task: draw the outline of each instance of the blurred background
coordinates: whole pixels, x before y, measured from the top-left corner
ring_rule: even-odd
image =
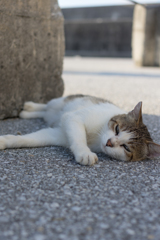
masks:
[[[69,1],[63,0],[59,0],[59,4],[61,8],[67,8],[90,7],[102,6],[117,5],[127,5],[132,4],[131,1],[125,0],[85,0],[87,1],[81,0],[67,0]],[[160,3],[160,1],[158,0],[137,0],[139,1],[135,1],[135,2],[143,4]],[[134,2],[133,0],[132,2]]]
[[[65,21],[64,27],[65,31],[65,55],[63,67],[63,78],[65,85],[64,95],[79,93],[94,95],[98,97],[102,97],[108,99],[128,111],[139,101],[143,101],[143,112],[146,113],[160,115],[160,61],[160,0],[141,0],[137,1],[117,0],[87,0],[83,1],[81,0],[73,1],[59,0],[59,4],[61,8]]]
[[[137,46],[137,41],[141,48],[138,52],[141,51],[144,46],[141,36],[136,35],[145,28],[144,20],[148,16],[143,16],[145,11],[140,9],[135,10],[135,6],[134,1],[120,0],[87,0],[83,1],[79,0],[75,1],[71,0],[68,1],[64,0],[59,0],[59,4],[62,10],[65,20],[65,26],[66,56],[73,56],[77,55],[84,56],[116,57],[130,57],[135,54],[135,60],[138,65],[159,65],[159,57],[159,56],[153,58],[158,58],[145,63],[143,59],[136,59],[141,57],[136,55],[137,49],[135,49],[135,43]],[[148,31],[152,32],[152,38],[154,38],[154,41],[159,41],[160,36],[159,30],[155,28],[159,21],[157,15],[157,9],[160,9],[160,0],[138,0],[139,6],[147,9],[147,14],[154,15],[147,18],[145,22],[152,22],[151,29]],[[156,43],[158,46],[152,51],[156,52],[159,47],[160,43]],[[137,20],[143,26],[136,26]],[[151,42],[146,45],[152,44]],[[146,36],[150,38],[151,36]]]

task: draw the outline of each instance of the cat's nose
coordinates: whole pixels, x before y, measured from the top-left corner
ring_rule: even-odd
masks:
[[[110,138],[109,140],[108,138],[107,144],[106,142],[106,146],[111,147],[113,147],[113,145]]]

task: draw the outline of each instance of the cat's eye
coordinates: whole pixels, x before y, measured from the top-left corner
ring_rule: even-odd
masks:
[[[131,152],[128,146],[124,144],[122,145],[120,145],[124,147],[126,151]]]
[[[119,133],[119,126],[117,125],[115,129],[115,132],[117,136]]]

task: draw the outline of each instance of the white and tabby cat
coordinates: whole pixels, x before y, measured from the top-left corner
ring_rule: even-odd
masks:
[[[74,95],[51,100],[48,104],[39,104],[31,102],[26,102],[24,105],[24,109],[20,114],[20,118],[42,118],[47,122],[50,127],[36,132],[20,136],[8,135],[0,136],[0,149],[27,147],[37,147],[55,145],[69,147],[72,151],[77,162],[83,165],[92,165],[98,161],[98,158],[95,152],[103,152],[114,158],[126,161],[131,160],[136,161],[156,156],[160,156],[160,145],[153,142],[147,128],[143,123],[142,118],[142,104],[140,101],[131,112],[127,113],[106,100],[94,97],[81,95]]]

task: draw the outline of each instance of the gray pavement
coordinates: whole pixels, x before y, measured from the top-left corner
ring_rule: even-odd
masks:
[[[102,153],[98,154],[99,158],[99,163],[92,167],[82,166],[75,163],[72,153],[68,149],[60,147],[46,147],[42,148],[12,149],[0,151],[0,240],[95,240],[147,240],[160,240],[160,159],[151,160],[147,160],[139,162],[123,162],[112,159]],[[131,110],[139,100],[143,100],[144,104],[144,119],[154,140],[160,143],[160,78],[156,77],[160,74],[160,69],[156,68],[135,68],[131,60],[125,59],[85,59],[77,57],[78,58],[65,58],[64,67],[65,95],[78,92],[107,98],[127,110]],[[0,135],[9,133],[14,134],[20,133],[23,134],[35,131],[46,126],[42,120],[38,119],[33,120],[11,119],[0,121]],[[154,76],[138,76],[142,74],[152,75]],[[111,71],[114,75],[108,75]],[[102,72],[106,74],[97,74]]]

